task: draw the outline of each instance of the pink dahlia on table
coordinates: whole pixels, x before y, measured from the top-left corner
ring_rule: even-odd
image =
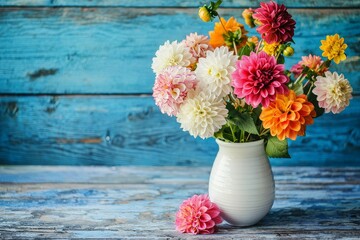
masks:
[[[257,32],[261,34],[262,38],[268,43],[283,43],[287,42],[292,41],[292,37],[294,36],[294,30],[296,22],[292,18],[292,16],[288,13],[287,9],[283,4],[279,5],[272,1],[266,3],[264,2],[260,3],[261,7],[256,9],[254,14],[251,16],[261,25],[257,28]]]
[[[291,68],[290,71],[295,75],[293,76],[297,77],[300,75],[304,68],[305,65],[307,67],[316,73],[320,75],[321,75],[329,69],[326,67],[322,67],[321,69],[321,66],[323,62],[321,58],[321,57],[314,55],[309,54],[309,56],[303,56],[301,61],[300,61]]]
[[[320,107],[325,109],[326,114],[331,111],[333,114],[339,113],[345,109],[349,104],[350,99],[352,99],[352,88],[348,80],[344,78],[344,75],[336,73],[337,72],[331,73],[330,71],[326,71],[324,76],[318,76],[316,82],[314,83],[315,87],[312,92],[317,96],[317,100]]]
[[[284,64],[277,64],[275,57],[267,55],[264,51],[259,53],[251,52],[250,56],[243,56],[242,59],[237,61],[235,70],[232,75],[233,80],[232,84],[234,88],[234,93],[240,98],[245,98],[246,103],[251,105],[255,108],[261,103],[263,107],[267,107],[271,102],[275,100],[276,94],[282,94],[287,93],[288,89],[286,85],[290,79],[284,73]]]
[[[184,233],[201,234],[211,234],[215,232],[216,228],[216,224],[220,224],[222,221],[220,214],[220,210],[216,204],[211,202],[208,195],[196,195],[184,201],[181,205],[179,210],[176,215],[176,220],[175,222],[177,230]]]
[[[189,69],[185,67],[177,66],[171,66],[166,68],[156,76],[155,83],[153,89],[153,95],[156,104],[160,109],[162,113],[166,113],[170,116],[177,115],[181,104],[183,103],[186,98],[189,91],[195,89],[197,84],[195,73]]]

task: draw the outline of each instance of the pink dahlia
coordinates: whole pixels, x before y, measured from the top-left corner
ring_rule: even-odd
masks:
[[[209,41],[208,37],[203,35],[199,35],[196,33],[191,33],[190,35],[186,36],[186,40],[182,40],[186,47],[188,47],[193,57],[193,61],[192,64],[194,65],[200,57],[205,58],[206,56],[206,51],[210,50],[211,51],[213,50],[212,46],[209,45]]]
[[[293,76],[298,77],[301,73],[305,65],[307,67],[316,73],[320,75],[322,75],[329,69],[325,67],[321,68],[320,68],[323,62],[320,56],[312,55],[311,54],[308,56],[303,56],[301,61],[300,61],[291,68],[290,71],[295,75]]]
[[[177,230],[184,233],[201,234],[211,234],[215,232],[216,228],[216,224],[221,224],[222,220],[218,206],[210,201],[209,196],[205,194],[203,195],[196,195],[184,201],[181,205],[179,210],[176,215],[176,220],[175,222]]]
[[[286,83],[288,83],[289,79],[284,72],[284,64],[277,64],[274,56],[270,56],[262,51],[258,54],[251,52],[250,56],[243,56],[242,59],[237,61],[235,70],[232,75],[233,80],[232,84],[234,88],[234,93],[240,98],[245,98],[246,103],[251,105],[255,108],[261,103],[263,107],[267,107],[270,103],[275,100],[276,94],[285,94],[288,90]]]
[[[283,4],[279,5],[272,1],[266,3],[264,2],[260,3],[261,7],[255,10],[255,14],[252,15],[255,20],[261,24],[257,29],[257,32],[261,34],[263,39],[268,43],[283,43],[287,42],[292,41],[292,37],[294,36],[294,30],[296,22],[292,18],[292,16],[287,12],[287,8]]]
[[[290,72],[293,73],[295,78],[299,77],[303,70],[303,66],[300,62],[302,61],[299,62],[291,67]]]
[[[180,106],[186,98],[189,91],[195,89],[197,84],[196,76],[194,72],[189,69],[185,67],[177,66],[171,66],[166,68],[156,76],[155,83],[153,89],[153,95],[156,104],[160,109],[162,113],[166,113],[170,116],[176,115],[178,113]]]

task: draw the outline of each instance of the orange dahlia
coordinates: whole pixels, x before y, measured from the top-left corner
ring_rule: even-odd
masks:
[[[242,24],[237,22],[235,18],[231,17],[227,22],[224,18],[221,18],[221,22],[216,22],[214,27],[214,31],[210,31],[209,33],[210,39],[209,44],[214,48],[227,45],[226,43],[227,39],[226,40],[227,32],[231,32],[234,33],[239,30],[241,31],[241,38],[236,40],[236,44],[238,48],[245,46],[247,41],[247,36],[245,35],[249,32],[247,32]]]
[[[297,96],[293,90],[290,90],[287,95],[282,94],[278,94],[275,101],[271,102],[269,106],[265,108],[263,106],[261,115],[259,119],[263,121],[263,127],[266,129],[270,129],[270,134],[273,136],[277,136],[279,140],[283,140],[287,138],[294,140],[296,139],[297,135],[302,136],[305,134],[306,126],[307,125],[313,124],[313,119],[316,115],[313,104],[306,99],[308,98],[304,94]]]

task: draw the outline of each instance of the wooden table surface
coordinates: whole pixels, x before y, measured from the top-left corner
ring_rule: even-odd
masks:
[[[276,184],[276,200],[270,213],[256,226],[244,228],[234,227],[224,224],[220,225],[218,234],[195,236],[176,232],[174,225],[175,213],[183,200],[195,194],[206,194],[210,167],[98,167],[40,166],[0,166],[0,239],[15,238],[84,238],[155,239],[262,239],[266,238],[287,239],[359,239],[360,232],[360,168],[273,167]]]

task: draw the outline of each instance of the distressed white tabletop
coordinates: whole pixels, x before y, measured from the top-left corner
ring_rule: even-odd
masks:
[[[360,235],[360,168],[273,167],[276,184],[276,200],[270,213],[256,226],[244,228],[232,227],[224,223],[220,226],[217,234],[196,236],[177,233],[174,226],[175,213],[183,200],[193,195],[206,193],[210,167],[117,167],[8,166],[0,166],[0,239],[57,238],[67,238],[172,239],[262,239],[266,238],[287,239],[358,239]]]

